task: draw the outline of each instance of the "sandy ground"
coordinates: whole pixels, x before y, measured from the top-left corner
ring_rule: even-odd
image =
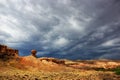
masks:
[[[120,80],[120,76],[115,74],[114,72],[110,71],[97,71],[93,69],[89,69],[89,70],[84,68],[82,69],[71,67],[67,67],[69,65],[70,66],[72,66],[69,64],[76,65],[76,62],[75,64],[72,62],[70,63],[68,60],[67,65],[67,66],[65,65],[58,65],[54,64],[48,65],[41,65],[41,67],[37,68],[35,67],[37,66],[28,66],[22,65],[16,61],[10,61],[8,62],[0,61],[0,80]],[[80,63],[82,62],[77,62]],[[50,69],[47,69],[48,68]]]

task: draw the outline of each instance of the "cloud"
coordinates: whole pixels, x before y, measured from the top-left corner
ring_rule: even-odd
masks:
[[[69,40],[68,40],[64,38],[58,38],[57,40],[53,41],[54,46],[57,48],[67,46],[65,45],[69,44]]]
[[[102,44],[102,46],[112,46],[117,45],[117,41],[118,43],[119,39],[112,39],[114,40],[110,40]]]
[[[36,49],[41,53],[40,51],[47,52],[47,55],[52,55],[52,52],[56,53],[56,57],[63,53],[65,54],[64,57],[69,58],[70,58],[70,55],[75,55],[71,57],[76,59],[80,58],[81,55],[90,57],[89,59],[91,58],[95,58],[99,56],[101,56],[107,54],[100,51],[107,51],[106,47],[107,48],[112,49],[111,46],[114,46],[115,48],[119,48],[120,40],[119,42],[120,36],[119,34],[120,30],[120,19],[119,15],[120,9],[120,2],[111,0],[105,0],[107,1],[101,0],[61,0],[63,1],[58,0],[52,1],[54,0],[19,0],[21,1],[15,0],[1,0],[0,3],[0,43],[9,45],[11,47],[16,47],[20,50],[21,54],[26,54],[32,49]],[[54,53],[53,58],[55,55]]]

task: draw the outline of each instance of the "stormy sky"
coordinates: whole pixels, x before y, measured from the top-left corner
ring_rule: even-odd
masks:
[[[4,44],[9,46],[10,47],[18,49],[21,56],[28,55],[30,54],[31,49],[36,49],[38,52],[37,56],[42,57],[53,57],[57,58],[78,59],[120,59],[120,0],[0,0],[0,44]]]

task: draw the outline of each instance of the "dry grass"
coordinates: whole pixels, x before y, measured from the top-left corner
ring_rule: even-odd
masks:
[[[113,72],[107,71],[99,71],[91,70],[77,69],[69,67],[67,67],[64,65],[52,64],[54,65],[46,64],[39,63],[39,65],[30,66],[28,63],[27,65],[19,63],[19,61],[13,60],[10,61],[4,62],[5,61],[0,61],[0,80],[120,80],[120,76],[119,75],[115,75]],[[74,62],[69,63],[71,62],[70,61],[65,63],[72,64],[71,63],[73,64]]]
[[[118,79],[118,77],[116,76],[113,76],[113,73],[108,72],[104,73],[105,72],[90,71],[78,71],[80,70],[76,71],[64,72],[63,71],[59,72],[53,72],[37,71],[38,72],[34,71],[30,72],[32,71],[23,71],[18,69],[12,68],[10,69],[12,70],[7,70],[2,73],[0,73],[0,80],[114,80],[119,80],[120,78]],[[112,78],[114,77],[114,79]]]

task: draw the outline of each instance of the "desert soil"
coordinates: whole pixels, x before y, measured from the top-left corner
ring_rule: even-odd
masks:
[[[40,69],[36,69],[33,65],[33,67],[28,66],[23,68],[21,64],[21,67],[20,65],[16,67],[16,65],[20,64],[15,62],[10,63],[8,62],[4,62],[0,61],[0,80],[120,80],[120,76],[115,74],[114,72],[108,71],[97,71],[93,69],[88,70],[75,68],[69,67],[64,66],[60,65],[56,67],[51,68],[53,67],[50,68],[53,70],[43,70],[42,68]],[[61,66],[62,66],[62,68],[58,68]],[[54,64],[53,66],[55,66]]]

